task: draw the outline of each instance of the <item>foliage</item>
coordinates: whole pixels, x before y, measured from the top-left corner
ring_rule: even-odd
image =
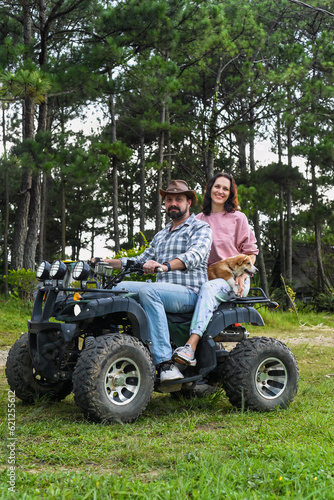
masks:
[[[29,270],[22,268],[24,269],[13,270],[9,270],[7,275],[2,277],[7,280],[8,286],[14,298],[19,298],[26,302],[27,301],[33,301],[33,293],[36,287],[36,273]]]
[[[116,253],[114,257],[112,258],[118,259],[126,257],[130,259],[143,253],[146,248],[148,248],[149,244],[144,234],[140,233],[144,241],[144,244],[137,248],[134,244],[133,247],[129,249],[121,249],[120,252]]]
[[[129,249],[122,249],[116,254],[114,258],[127,258],[131,259],[143,253],[145,249],[149,246],[149,244],[144,234],[140,233],[145,243],[139,247],[134,246]],[[151,274],[145,274],[141,276],[134,273],[124,278],[124,281],[132,281],[130,280],[139,281],[155,281],[157,275]]]
[[[334,289],[332,288],[331,288],[323,292],[317,293],[316,292],[314,299],[312,300],[312,304],[313,304],[317,311],[326,311],[332,313],[334,312]]]

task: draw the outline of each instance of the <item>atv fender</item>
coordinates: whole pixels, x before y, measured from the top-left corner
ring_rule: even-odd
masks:
[[[204,337],[208,336],[214,338],[223,330],[230,325],[237,323],[249,323],[260,326],[264,326],[264,322],[261,316],[257,310],[253,307],[241,307],[231,306],[225,303],[219,306],[219,307],[212,317],[206,330]]]
[[[92,318],[104,317],[108,315],[112,315],[118,313],[125,313],[128,317],[132,327],[134,335],[141,340],[144,344],[148,346],[151,352],[152,344],[147,317],[143,308],[133,299],[128,297],[112,296],[100,297],[95,299],[74,301],[69,303],[55,318],[59,321],[64,321],[67,323],[77,323]]]

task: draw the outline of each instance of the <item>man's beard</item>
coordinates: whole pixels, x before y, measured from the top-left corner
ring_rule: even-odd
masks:
[[[167,214],[171,219],[175,220],[182,219],[187,212],[187,207],[185,210],[181,211],[178,207],[174,206],[171,206],[167,212]]]

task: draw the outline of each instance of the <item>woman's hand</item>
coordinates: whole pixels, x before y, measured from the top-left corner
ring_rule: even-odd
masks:
[[[245,285],[245,280],[247,276],[245,275],[247,274],[242,274],[242,275],[237,277],[236,280],[235,280],[238,287],[238,291],[236,294],[237,296],[242,297],[243,291],[244,293]]]

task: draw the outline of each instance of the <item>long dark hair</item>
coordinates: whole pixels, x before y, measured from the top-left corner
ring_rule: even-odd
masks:
[[[239,209],[239,205],[237,191],[237,186],[234,179],[231,174],[225,173],[217,173],[213,178],[209,180],[207,184],[203,201],[202,212],[206,215],[210,215],[212,208],[211,192],[212,188],[216,181],[220,177],[224,177],[230,181],[230,194],[227,200],[224,205],[224,210],[229,213],[234,212]]]

